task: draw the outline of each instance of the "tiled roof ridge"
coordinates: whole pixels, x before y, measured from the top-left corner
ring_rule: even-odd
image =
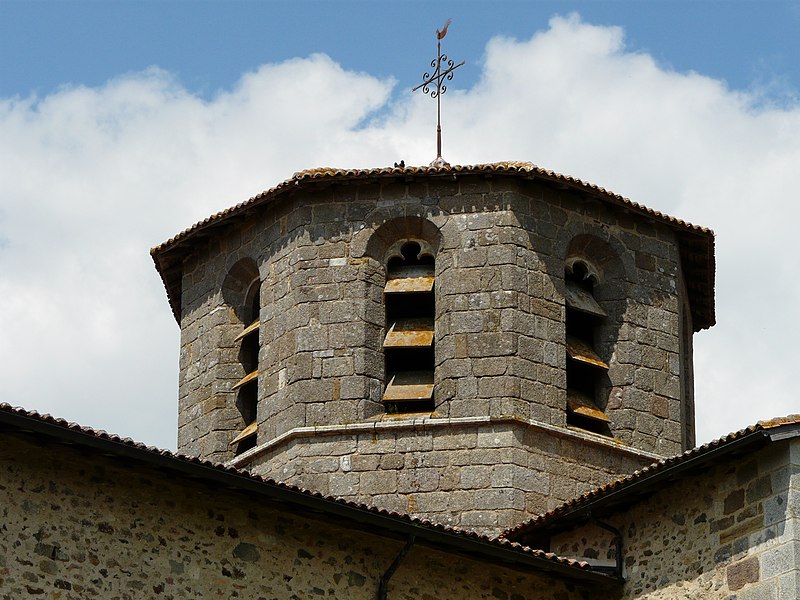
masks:
[[[766,431],[786,425],[800,425],[800,414],[792,414],[785,416],[759,421],[755,424],[718,438],[674,456],[663,458],[635,471],[631,474],[595,488],[563,503],[551,510],[505,531],[501,533],[499,537],[508,539],[525,531],[531,530],[557,519],[565,513],[570,510],[626,487],[636,482],[644,480],[667,469],[708,453],[759,431]]]
[[[256,482],[346,506],[356,511],[363,511],[448,534],[510,549],[560,565],[587,571],[591,570],[589,563],[560,556],[513,541],[500,536],[488,536],[409,515],[369,506],[341,498],[330,496],[257,475],[223,464],[180,453],[139,442],[129,437],[125,437],[99,430],[47,414],[0,402],[0,412],[31,419],[108,442],[121,444],[134,449],[170,459],[200,466],[243,477]]]
[[[155,255],[170,246],[184,239],[195,231],[265,200],[305,181],[311,180],[342,179],[356,179],[392,175],[434,175],[438,174],[525,173],[536,175],[571,184],[606,196],[629,207],[674,225],[699,233],[714,235],[711,229],[694,224],[647,207],[595,184],[577,178],[540,167],[531,162],[521,161],[502,161],[497,162],[469,165],[456,165],[444,167],[421,166],[417,167],[377,167],[365,169],[350,169],[330,167],[312,168],[295,172],[292,177],[248,199],[229,208],[211,215],[184,230],[150,250],[151,255]]]

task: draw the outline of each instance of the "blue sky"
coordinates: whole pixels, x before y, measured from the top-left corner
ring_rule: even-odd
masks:
[[[257,194],[307,167],[385,167],[402,158],[410,165],[428,164],[435,156],[435,102],[411,90],[435,56],[435,29],[453,18],[444,48],[453,59],[466,60],[443,100],[444,158],[457,165],[520,159],[592,182],[653,208],[716,230],[718,326],[695,336],[698,439],[703,442],[765,418],[798,412],[794,372],[798,361],[800,282],[796,276],[797,173],[800,165],[800,2],[237,2],[0,2],[0,373],[7,401],[164,447],[175,447],[179,332],[147,250],[199,220]]]
[[[254,2],[245,0],[224,2],[119,1],[27,1],[0,0],[0,96],[45,94],[64,84],[98,85],[121,74],[155,65],[174,73],[187,88],[207,97],[234,84],[241,74],[262,64],[323,52],[348,69],[397,79],[401,88],[413,87],[434,50],[431,33],[449,17],[456,21],[446,44],[452,55],[467,60],[468,66],[459,73],[462,86],[474,84],[487,40],[497,35],[524,38],[545,27],[550,16],[575,12],[592,24],[623,26],[629,49],[649,53],[662,65],[680,71],[693,70],[725,81],[735,90],[770,85],[773,101],[800,89],[800,2],[724,0],[617,1],[524,1],[500,0],[495,2],[335,1]]]

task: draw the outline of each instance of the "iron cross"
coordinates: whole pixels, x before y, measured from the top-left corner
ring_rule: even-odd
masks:
[[[456,65],[453,60],[448,59],[447,55],[441,52],[441,41],[446,35],[452,19],[448,19],[442,30],[436,30],[437,44],[437,58],[430,62],[433,72],[425,72],[423,76],[423,82],[414,88],[412,92],[422,88],[424,94],[428,94],[437,100],[437,157],[429,166],[450,166],[442,157],[441,126],[441,95],[445,93],[447,89],[445,82],[453,79],[453,71],[466,63],[462,61]]]

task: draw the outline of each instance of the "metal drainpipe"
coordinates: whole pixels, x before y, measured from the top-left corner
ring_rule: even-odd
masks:
[[[390,579],[411,550],[415,542],[415,535],[410,535],[407,542],[403,548],[386,571],[381,577],[379,581],[377,600],[387,600],[387,588],[389,579]]]
[[[602,522],[593,517],[590,517],[591,522],[604,529],[612,533],[614,537],[615,550],[616,560],[615,575],[621,579],[623,576],[623,536],[619,529],[607,523]]]

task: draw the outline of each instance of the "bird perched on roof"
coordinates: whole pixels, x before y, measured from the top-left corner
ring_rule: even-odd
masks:
[[[440,40],[444,38],[446,36],[448,28],[452,21],[452,19],[448,19],[441,31],[437,29],[436,33],[437,35],[437,39]]]
[[[405,168],[405,164],[404,160],[401,160],[399,163],[397,162],[394,163],[394,167],[397,168]]]

